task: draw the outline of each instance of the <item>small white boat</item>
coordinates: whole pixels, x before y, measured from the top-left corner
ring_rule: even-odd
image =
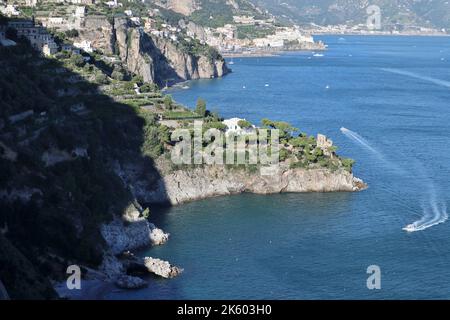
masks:
[[[184,86],[183,85],[182,89],[186,90],[191,88],[188,86]]]
[[[412,232],[416,231],[416,226],[414,224],[410,224],[405,227],[401,229],[408,232]]]
[[[312,56],[316,57],[324,57],[324,55],[319,53],[317,53]]]
[[[235,62],[231,61],[227,64],[232,65],[234,65],[234,63]]]

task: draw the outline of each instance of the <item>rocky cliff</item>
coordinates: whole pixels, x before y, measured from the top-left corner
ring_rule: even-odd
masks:
[[[189,52],[178,43],[168,38],[156,36],[145,32],[143,28],[135,26],[126,18],[115,18],[111,23],[106,17],[96,16],[86,18],[80,31],[78,41],[85,40],[91,42],[92,46],[106,54],[117,54],[125,66],[132,72],[142,76],[146,82],[156,83],[160,85],[171,84],[188,80],[221,77],[229,72],[224,59],[220,56],[210,56]]]
[[[291,169],[286,164],[282,164],[275,175],[261,175],[260,171],[253,172],[243,169],[233,169],[220,166],[206,166],[193,169],[185,169],[163,174],[156,184],[149,185],[133,176],[131,172],[117,172],[122,176],[137,180],[128,182],[135,195],[142,203],[167,203],[173,205],[206,198],[242,193],[246,192],[258,194],[263,194],[317,192],[351,192],[360,191],[366,188],[364,182],[357,178],[351,173],[343,169],[332,171],[328,169]]]

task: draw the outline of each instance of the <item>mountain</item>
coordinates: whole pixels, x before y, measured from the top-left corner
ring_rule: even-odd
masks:
[[[382,16],[382,24],[387,25],[397,24],[412,25],[442,28],[450,28],[450,5],[448,1],[444,0],[374,0],[372,1],[364,0],[257,0],[252,0],[253,3],[268,10],[282,19],[297,23],[304,24],[314,23],[320,25],[332,25],[341,24],[354,25],[366,22],[367,18],[366,8],[371,5],[376,5],[380,7]]]
[[[194,22],[199,25],[216,28],[221,27],[229,23],[233,23],[233,16],[253,16],[256,18],[267,18],[267,15],[253,3],[247,0],[151,0],[148,3],[170,10],[187,17]]]

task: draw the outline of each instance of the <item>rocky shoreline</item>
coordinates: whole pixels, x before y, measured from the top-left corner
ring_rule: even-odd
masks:
[[[255,173],[242,169],[230,169],[220,166],[206,166],[193,169],[179,170],[165,174],[157,183],[157,187],[151,189],[143,188],[142,184],[134,189],[136,198],[145,203],[152,203],[176,205],[188,202],[219,196],[223,196],[242,193],[266,194],[289,193],[322,192],[354,192],[364,190],[367,186],[363,181],[357,178],[351,173],[343,169],[333,171],[326,169],[292,169],[286,164],[281,164],[276,175],[261,175],[259,171]]]
[[[178,205],[187,202],[214,197],[248,192],[258,194],[270,194],[292,192],[356,192],[366,189],[367,185],[351,173],[343,169],[333,171],[326,169],[291,169],[287,166],[282,164],[277,174],[271,175],[261,175],[260,172],[252,173],[245,170],[233,169],[226,169],[216,166],[205,166],[194,169],[178,170],[164,175],[158,182],[158,187],[152,191],[141,187],[135,198],[150,204],[167,203]],[[117,217],[112,221],[101,226],[101,233],[106,242],[109,249],[104,255],[103,262],[97,271],[85,267],[87,271],[84,277],[85,288],[80,292],[68,290],[65,283],[55,283],[54,288],[62,298],[75,299],[103,299],[108,291],[115,290],[141,289],[149,285],[144,276],[150,274],[167,279],[179,276],[184,270],[173,265],[170,262],[151,257],[138,258],[131,251],[150,246],[162,245],[168,241],[170,235],[158,228],[147,220],[142,209],[137,203],[132,203],[125,211],[121,217]],[[139,188],[131,188],[135,191]]]
[[[169,235],[148,221],[146,217],[142,215],[143,211],[134,204],[130,204],[121,217],[116,217],[112,222],[101,225],[101,233],[109,249],[103,254],[103,261],[97,270],[85,267],[80,290],[68,290],[65,281],[52,284],[60,298],[80,300],[89,299],[104,299],[106,294],[113,289],[139,289],[149,286],[145,276],[151,274],[164,278],[172,278],[182,273],[183,269],[172,265],[167,261],[150,257],[140,258],[129,251],[147,247],[161,245],[168,241]]]

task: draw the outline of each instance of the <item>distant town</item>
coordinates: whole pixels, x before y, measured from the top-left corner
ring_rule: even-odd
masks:
[[[0,13],[15,20],[9,22],[9,26],[3,26],[1,42],[5,45],[13,45],[12,40],[6,38],[5,33],[7,27],[16,29],[19,36],[26,36],[35,48],[41,51],[46,55],[51,55],[60,50],[69,50],[78,49],[90,53],[95,50],[92,41],[84,39],[76,39],[71,43],[64,43],[58,47],[48,30],[54,32],[68,32],[81,29],[85,26],[95,23],[97,16],[109,10],[124,15],[137,27],[154,36],[169,39],[175,43],[181,41],[188,42],[195,38],[202,44],[206,44],[215,48],[224,55],[245,55],[271,53],[286,50],[323,50],[327,48],[320,42],[315,42],[311,34],[303,32],[298,26],[276,26],[274,18],[260,19],[250,16],[233,16],[234,24],[226,24],[222,27],[214,28],[200,26],[187,19],[179,21],[176,25],[168,23],[162,16],[160,9],[156,8],[147,8],[145,12],[136,12],[124,6],[124,2],[116,0],[109,1],[83,0],[52,0],[48,1],[30,0],[16,0],[13,4],[0,0]],[[126,3],[138,3],[143,1],[126,1]],[[244,30],[247,32],[243,34],[239,30]],[[30,20],[19,20],[26,17]]]

